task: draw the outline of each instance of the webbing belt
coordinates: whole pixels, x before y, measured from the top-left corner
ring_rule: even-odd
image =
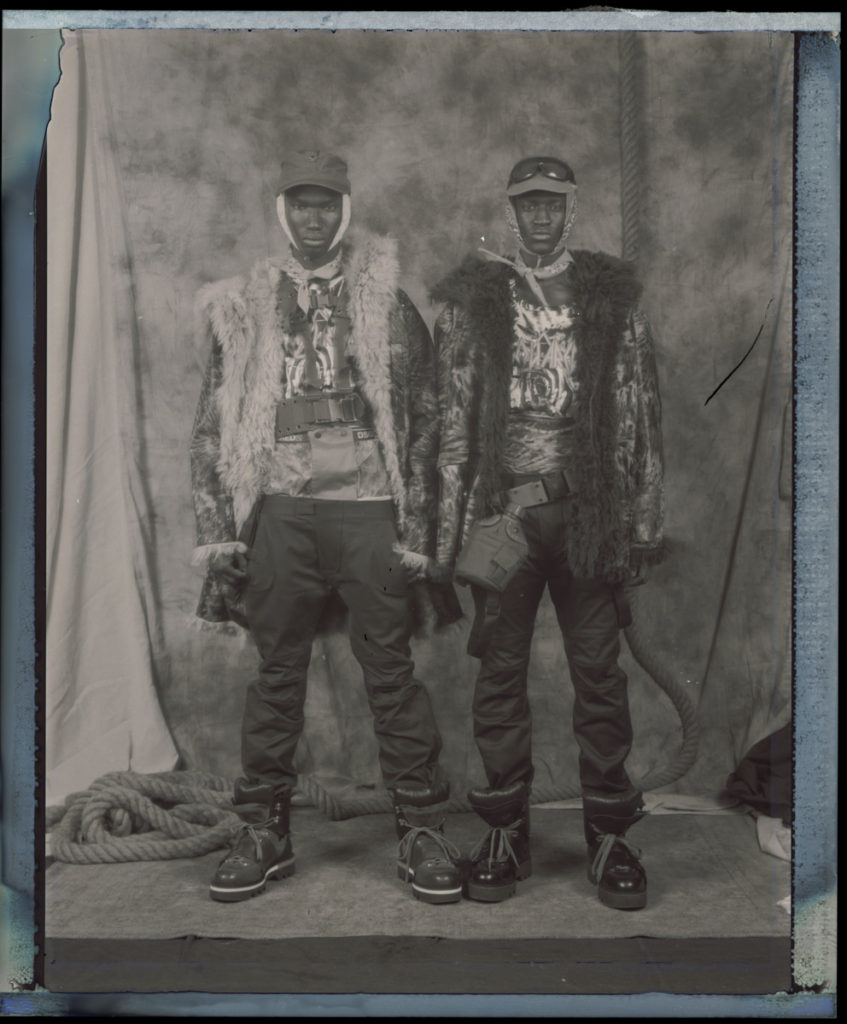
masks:
[[[504,505],[511,503],[519,504],[524,509],[553,501],[561,497],[574,493],[574,488],[571,484],[566,470],[560,470],[528,481],[505,490],[500,493],[500,498]]]
[[[362,421],[366,410],[364,402],[356,391],[345,393],[322,394],[314,396],[296,396],[282,400],[277,404],[276,417],[276,439],[290,435],[305,432],[317,426]]]

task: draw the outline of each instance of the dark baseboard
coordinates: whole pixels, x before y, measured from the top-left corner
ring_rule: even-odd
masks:
[[[378,936],[260,940],[185,937],[164,940],[47,939],[38,980],[48,991],[57,993],[152,992],[260,993],[625,994],[652,992],[679,994],[768,994],[791,990],[791,946],[789,937],[576,939],[460,940],[434,937]]]

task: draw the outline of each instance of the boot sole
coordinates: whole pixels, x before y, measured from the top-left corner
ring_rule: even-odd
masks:
[[[263,892],[269,879],[283,879],[289,877],[295,873],[295,860],[291,859],[271,867],[267,870],[263,879],[253,885],[234,888],[219,887],[211,884],[209,892],[212,899],[223,902],[236,902],[248,899]]]
[[[625,894],[610,892],[598,888],[598,895],[601,902],[612,909],[631,910],[642,909],[646,904],[647,900],[646,893],[637,893]]]
[[[485,902],[498,902],[506,900],[516,892],[516,881],[503,886],[484,886],[468,883],[467,890],[467,894],[468,898],[478,901]]]
[[[462,899],[463,890],[461,885],[450,890],[439,890],[429,889],[416,885],[414,879],[414,870],[406,867],[401,863],[397,863],[397,876],[402,882],[411,883],[413,893],[416,898],[422,901],[434,904],[456,902]]]
[[[432,904],[442,904],[456,902],[460,901],[462,897],[462,886],[449,890],[439,890],[425,889],[412,883],[412,890],[415,897],[424,902]]]

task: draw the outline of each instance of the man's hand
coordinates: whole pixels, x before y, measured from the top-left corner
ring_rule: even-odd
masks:
[[[634,546],[630,550],[630,577],[626,582],[626,586],[637,586],[642,585],[647,582],[647,575],[646,571],[647,565],[645,549]]]
[[[212,556],[209,562],[209,567],[221,580],[234,585],[240,584],[246,578],[248,561],[246,553],[238,551],[234,551],[226,553],[218,553]]]

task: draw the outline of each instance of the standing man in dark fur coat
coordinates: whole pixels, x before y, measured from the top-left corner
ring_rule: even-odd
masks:
[[[410,652],[410,590],[434,565],[438,429],[435,356],[431,338],[416,308],[398,286],[397,246],[390,238],[350,231],[350,185],[344,160],[313,150],[285,158],[277,192],[277,215],[290,243],[282,257],[259,260],[248,277],[223,281],[203,289],[197,305],[211,352],[191,441],[192,480],[197,526],[195,564],[209,567],[197,614],[212,623],[234,619],[247,626],[261,656],[259,676],[248,688],[241,732],[242,777],[235,782],[234,803],[247,820],[211,882],[211,898],[234,902],[262,892],[269,878],[289,876],[295,869],[290,827],[291,791],[296,782],[295,752],[303,727],[307,672],[318,622],[333,591],[348,608],[351,647],[361,666],[379,748],[381,772],[395,802],[399,877],[411,882],[416,897],[434,903],[458,901],[462,894],[453,845],[443,836],[443,815],[449,787],[439,764],[441,741],[426,689],[415,678]]]
[[[589,876],[604,904],[635,909],[646,904],[647,879],[636,848],[623,836],[643,814],[643,800],[623,767],[633,739],[625,675],[619,665],[619,629],[629,621],[623,585],[639,574],[641,566],[660,557],[663,499],[660,403],[650,330],[637,305],[640,288],[628,264],[606,254],[566,250],[566,240],[575,215],[577,187],[572,169],[557,157],[529,157],[515,164],[507,184],[507,216],[520,244],[514,260],[482,251],[488,259],[471,258],[434,290],[433,299],[444,304],[434,328],[440,364],[441,487],[437,558],[442,567],[452,566],[473,525],[512,504],[520,506],[528,553],[495,604],[475,589],[478,613],[488,610],[487,640],[482,655],[473,701],[474,733],[489,785],[469,792],[469,801],[489,827],[474,852],[468,896],[486,901],[504,900],[531,871],[529,801],[533,770],[527,675],[535,616],[546,585],[556,610],[575,693],[573,728],[577,739]]]

